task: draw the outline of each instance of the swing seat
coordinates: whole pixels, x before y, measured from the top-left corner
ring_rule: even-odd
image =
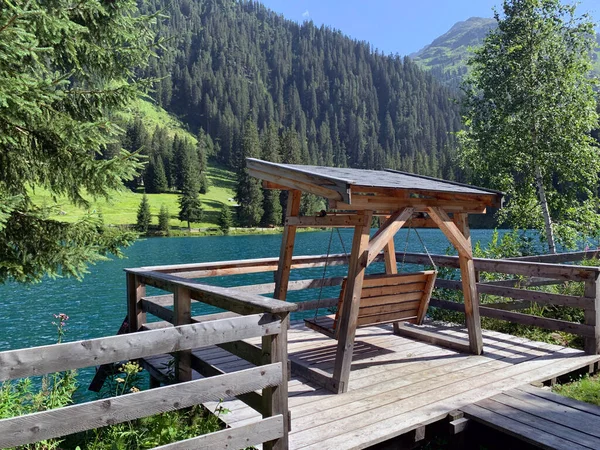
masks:
[[[365,276],[361,293],[357,327],[362,327],[401,321],[421,325],[425,316],[437,274],[437,270],[429,270],[414,273],[398,274],[384,274]],[[347,280],[346,278],[342,284],[337,311],[335,317],[330,316],[318,317],[314,319],[305,319],[306,326],[333,338],[337,338]]]

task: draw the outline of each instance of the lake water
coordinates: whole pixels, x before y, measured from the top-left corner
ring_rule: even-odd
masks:
[[[77,340],[115,334],[126,313],[124,268],[154,265],[217,261],[278,256],[281,234],[271,235],[176,238],[152,238],[139,241],[125,251],[126,258],[100,262],[89,269],[90,273],[80,282],[73,279],[62,279],[46,280],[36,285],[23,285],[15,283],[0,285],[0,315],[2,322],[2,331],[0,335],[0,351],[55,343],[56,337],[52,314],[65,313],[70,316],[66,340]],[[297,233],[295,255],[326,254],[331,233],[327,231]],[[236,286],[273,281],[273,273],[262,273],[205,279],[212,284],[224,286]],[[418,232],[431,253],[445,254],[450,244],[438,229],[423,229]],[[296,271],[295,278],[320,278],[323,273],[323,267]],[[319,296],[318,290],[289,293],[288,300],[315,299]],[[492,230],[472,230],[473,241],[489,242]],[[408,244],[408,251],[424,252],[413,229]],[[340,234],[346,250],[351,250],[352,229],[341,229]],[[396,250],[403,251],[406,244],[407,230],[401,230],[396,237]],[[342,253],[343,249],[338,234],[334,231],[330,253]],[[344,275],[346,267],[328,267],[327,276]],[[212,308],[196,303],[194,314],[210,312]],[[383,271],[383,263],[369,266],[370,273]],[[322,298],[338,295],[323,289]]]

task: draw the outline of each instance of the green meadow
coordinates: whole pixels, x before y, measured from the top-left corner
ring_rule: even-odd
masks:
[[[113,225],[131,225],[136,223],[137,212],[143,193],[139,192],[133,192],[126,189],[114,193],[110,199],[90,199],[91,205],[89,210],[85,210],[72,205],[65,200],[57,199],[57,203],[60,211],[56,218],[60,220],[72,222],[77,220],[88,213],[101,213],[106,223]],[[203,206],[203,220],[199,223],[192,223],[192,228],[215,228],[222,205],[236,206],[235,201],[229,201],[235,197],[235,174],[221,167],[213,165],[209,167],[208,174],[210,185],[208,193],[199,195]],[[171,227],[178,227],[187,228],[187,223],[180,221],[177,217],[179,211],[178,194],[174,193],[147,194],[152,214],[152,224],[157,225],[160,208],[163,204],[169,209]],[[55,204],[48,192],[38,189],[33,194],[32,198],[36,204],[49,206]]]

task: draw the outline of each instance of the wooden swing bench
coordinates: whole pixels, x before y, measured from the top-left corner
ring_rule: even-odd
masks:
[[[414,273],[394,274],[381,274],[365,276],[361,293],[357,327],[362,327],[397,322],[407,322],[415,324],[421,324],[425,316],[437,274],[437,270],[428,270]],[[347,280],[345,279],[342,284],[335,316],[320,316],[304,320],[307,327],[335,339],[339,331],[339,322],[344,301]]]

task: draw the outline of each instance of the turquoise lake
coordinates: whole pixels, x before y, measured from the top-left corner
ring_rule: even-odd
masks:
[[[55,343],[56,338],[52,314],[65,313],[70,316],[66,340],[77,340],[115,334],[126,313],[124,268],[141,266],[229,260],[278,256],[281,234],[271,235],[176,238],[152,238],[139,241],[125,251],[126,258],[101,262],[89,268],[89,272],[81,282],[68,278],[48,280],[36,285],[23,285],[15,283],[0,285],[0,316],[2,320],[2,332],[0,336],[0,350],[14,349]],[[326,254],[331,233],[327,231],[297,233],[295,255]],[[223,286],[236,286],[273,281],[273,273],[266,273],[209,278],[204,281]],[[445,254],[450,244],[438,229],[423,229],[418,231],[430,253]],[[300,270],[292,274],[296,278],[321,278],[324,268]],[[318,290],[289,293],[288,300],[315,299],[319,296]],[[492,230],[472,230],[473,241],[489,242]],[[408,251],[423,252],[422,247],[413,229],[408,244]],[[396,237],[396,249],[401,252],[406,246],[407,230],[402,230]],[[352,238],[352,229],[341,229],[340,233],[345,247],[349,252]],[[343,253],[342,246],[336,231],[332,240],[331,253]],[[345,267],[328,267],[327,276],[344,275]],[[201,304],[195,304],[194,314],[212,312],[211,308]],[[383,264],[373,264],[369,269],[370,273],[383,271]],[[321,297],[336,296],[337,292],[324,290]]]

